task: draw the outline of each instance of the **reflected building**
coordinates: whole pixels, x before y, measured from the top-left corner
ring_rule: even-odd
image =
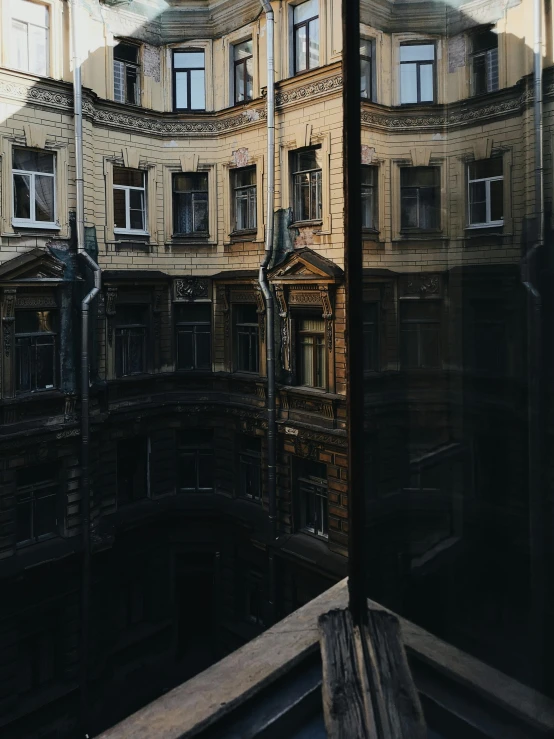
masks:
[[[341,1],[272,2],[276,18],[277,136],[274,258],[267,273],[276,304],[277,402],[277,539],[268,520],[266,306],[257,280],[267,226],[266,23],[257,0],[130,3],[0,0],[1,226],[0,575],[4,597],[0,609],[0,725],[3,737],[74,737],[80,695],[85,694],[92,733],[100,731],[252,638],[344,577],[347,568],[349,498],[366,495],[369,594],[435,633],[524,681],[528,614],[512,602],[525,603],[530,562],[527,451],[527,296],[520,277],[522,258],[535,240],[530,2],[362,2],[362,244],[364,263],[365,491],[349,489],[347,456]],[[102,288],[91,309],[90,366],[90,546],[84,532],[80,373],[81,301],[92,282],[77,255],[76,186],[70,15],[76,12],[83,72],[85,249],[101,268]],[[551,16],[545,15],[545,145],[549,151]],[[548,156],[544,184],[549,202],[552,173]],[[502,654],[505,640],[518,641],[513,654]],[[90,583],[82,577],[90,551]]]

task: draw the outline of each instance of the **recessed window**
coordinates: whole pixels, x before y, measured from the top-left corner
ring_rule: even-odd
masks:
[[[233,231],[250,231],[255,230],[257,226],[256,199],[257,195],[256,180],[256,167],[248,167],[231,171],[231,182],[233,193]]]
[[[57,369],[56,342],[56,312],[49,310],[17,310],[15,316],[15,388],[17,393],[30,392],[52,389],[56,386]]]
[[[363,303],[363,364],[364,372],[371,372],[378,371],[379,367],[378,315],[378,303]]]
[[[113,188],[115,232],[146,234],[146,206],[145,173],[139,170],[118,167],[114,167],[113,174]]]
[[[306,316],[296,319],[296,327],[298,346],[298,379],[300,385],[318,388],[326,388],[325,333],[325,322],[323,318],[315,316]]]
[[[262,490],[261,471],[261,440],[257,437],[251,437],[242,435],[240,439],[239,466],[239,473],[240,495],[255,501],[261,501]]]
[[[438,167],[402,167],[401,172],[401,229],[412,230],[435,230],[440,228],[440,171]]]
[[[234,307],[235,327],[235,370],[244,372],[255,373],[259,373],[259,330],[257,309],[255,305],[236,305]]]
[[[469,222],[471,226],[503,225],[503,162],[500,156],[473,162],[468,165],[468,190]]]
[[[321,150],[313,148],[295,152],[291,155],[292,159],[292,171],[294,198],[294,220],[298,222],[305,221],[319,221],[322,217],[322,183]]]
[[[55,220],[55,155],[49,152],[37,150],[13,148],[13,225],[39,228],[50,227],[57,227]]]
[[[360,44],[361,97],[371,101],[375,100],[374,78],[375,72],[374,66],[375,64],[375,42],[371,39],[361,39]]]
[[[322,537],[328,537],[328,496],[327,473],[325,465],[317,462],[311,463],[304,462],[301,467],[298,481],[300,512],[300,523],[302,529]]]
[[[173,51],[173,83],[174,111],[200,111],[205,109],[205,56],[204,51]]]
[[[176,305],[176,332],[177,370],[209,370],[211,366],[211,304],[195,304],[186,305]]]
[[[440,368],[440,327],[441,307],[438,301],[423,300],[401,301],[400,310],[400,326],[401,368],[407,369]]]
[[[148,497],[149,481],[149,440],[145,435],[117,441],[117,500],[119,506],[137,501]]]
[[[412,43],[400,45],[400,104],[431,103],[435,102],[435,45],[427,43]]]
[[[293,7],[293,44],[294,74],[317,67],[319,63],[319,33],[318,0],[309,0]]]
[[[378,193],[378,168],[375,166],[362,166],[362,180],[361,189],[362,211],[362,228],[368,230],[378,231],[377,205]]]
[[[473,36],[472,41],[471,66],[471,74],[472,94],[477,95],[489,93],[498,90],[499,86],[498,45],[498,35],[489,29]]]
[[[12,16],[12,35],[10,42],[11,65],[17,69],[41,76],[48,76],[49,72],[49,10],[47,6],[25,0],[11,0]]]
[[[119,43],[114,48],[114,98],[116,101],[136,105],[140,104],[140,78],[139,55],[140,50],[138,46],[124,43]]]
[[[57,502],[58,480],[58,467],[56,463],[47,463],[18,469],[16,475],[16,544],[22,544],[36,542],[57,534]]]
[[[232,46],[233,52],[234,78],[234,100],[235,104],[252,99],[253,95],[253,43],[251,39]]]
[[[145,373],[147,365],[146,360],[147,312],[146,306],[122,306],[117,308],[115,319],[115,375],[120,377]]]
[[[194,429],[180,434],[178,438],[178,491],[183,492],[213,492],[214,485],[213,480],[214,462],[213,439],[213,431],[209,429]]]
[[[175,173],[172,178],[173,190],[173,221],[174,235],[181,236],[196,236],[207,239],[209,226],[208,195],[208,173]]]

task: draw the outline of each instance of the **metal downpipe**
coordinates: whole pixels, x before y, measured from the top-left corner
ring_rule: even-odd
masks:
[[[81,302],[81,497],[83,565],[81,589],[81,653],[80,676],[80,713],[82,730],[86,730],[88,707],[88,666],[90,619],[91,563],[90,540],[90,479],[89,475],[90,457],[89,379],[90,371],[89,342],[89,308],[91,302],[99,292],[101,287],[101,274],[100,267],[85,250],[85,236],[83,156],[82,80],[78,38],[77,0],[69,0],[71,23],[71,33],[73,76],[76,205],[76,221],[77,251],[85,267],[93,271],[94,283],[93,288],[85,295]]]
[[[277,446],[275,368],[274,296],[268,283],[267,270],[273,255],[275,185],[275,80],[274,57],[274,13],[269,0],[261,0],[266,19],[267,52],[267,207],[265,249],[264,259],[259,270],[259,282],[266,308],[266,334],[267,404],[268,432],[267,438],[268,448],[267,480],[268,488],[270,540],[274,541],[277,537],[276,464]],[[275,559],[274,554],[269,552],[269,581],[271,620],[275,621],[276,605],[276,592]]]

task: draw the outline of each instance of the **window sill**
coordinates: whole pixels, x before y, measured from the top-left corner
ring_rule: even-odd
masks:
[[[255,237],[257,234],[257,229],[247,229],[241,230],[233,231],[229,234],[230,238],[236,240],[245,240],[246,237]],[[252,239],[247,239],[250,240]]]
[[[166,241],[166,245],[171,246],[200,247],[211,247],[217,245],[217,241],[210,240],[208,236],[204,237],[173,236],[170,241]]]
[[[504,221],[499,221],[495,222],[481,224],[473,224],[466,226],[464,230],[469,231],[475,231],[488,230],[498,228],[502,228],[504,225]]]
[[[136,237],[138,236],[143,237],[150,237],[150,233],[146,231],[135,230],[114,229],[114,235],[119,235],[123,236]]]
[[[30,221],[13,219],[12,222],[12,226],[19,229],[42,230],[61,230],[61,226],[57,223],[42,222],[34,222]]]
[[[447,238],[443,233],[442,229],[406,229],[404,230],[400,230],[399,234],[401,238],[421,237],[432,236],[438,236],[443,238]]]
[[[317,540],[327,542],[329,538],[328,534],[319,534],[312,530],[305,527],[300,529],[300,533],[305,534]]]
[[[289,228],[299,228],[308,227],[323,226],[323,220],[310,220],[308,221],[295,221],[289,225]]]

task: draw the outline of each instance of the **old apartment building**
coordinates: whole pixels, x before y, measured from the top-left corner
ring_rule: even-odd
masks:
[[[495,536],[510,531],[512,585],[525,558],[524,353],[525,296],[519,281],[520,262],[533,238],[532,113],[529,0],[472,0],[455,9],[439,2],[362,1],[362,118],[365,402],[367,491],[349,490],[346,450],[346,358],[343,218],[341,0],[272,1],[275,18],[276,120],[274,256],[267,272],[276,307],[277,403],[277,538],[268,519],[266,307],[258,280],[267,228],[267,25],[259,0],[100,1],[0,0],[0,319],[0,735],[57,739],[74,735],[83,693],[95,733],[254,636],[345,576],[349,496],[367,494],[376,567],[370,574],[378,598],[441,632],[441,613],[459,614],[446,637],[464,642],[463,622],[477,606],[485,610],[483,634],[495,623],[485,595],[509,585],[495,577]],[[82,59],[85,249],[101,268],[101,291],[91,304],[89,494],[83,499],[81,416],[81,301],[92,281],[77,254],[73,53]],[[552,60],[545,56],[545,143],[551,157]],[[468,579],[463,598],[448,591],[453,578]],[[77,14],[78,41],[71,47],[70,14]],[[546,163],[545,193],[552,201],[551,165]],[[462,565],[451,565],[449,555],[463,548]],[[492,538],[481,541],[484,515]],[[414,589],[426,592],[424,611]],[[90,542],[82,533],[90,515]]]

